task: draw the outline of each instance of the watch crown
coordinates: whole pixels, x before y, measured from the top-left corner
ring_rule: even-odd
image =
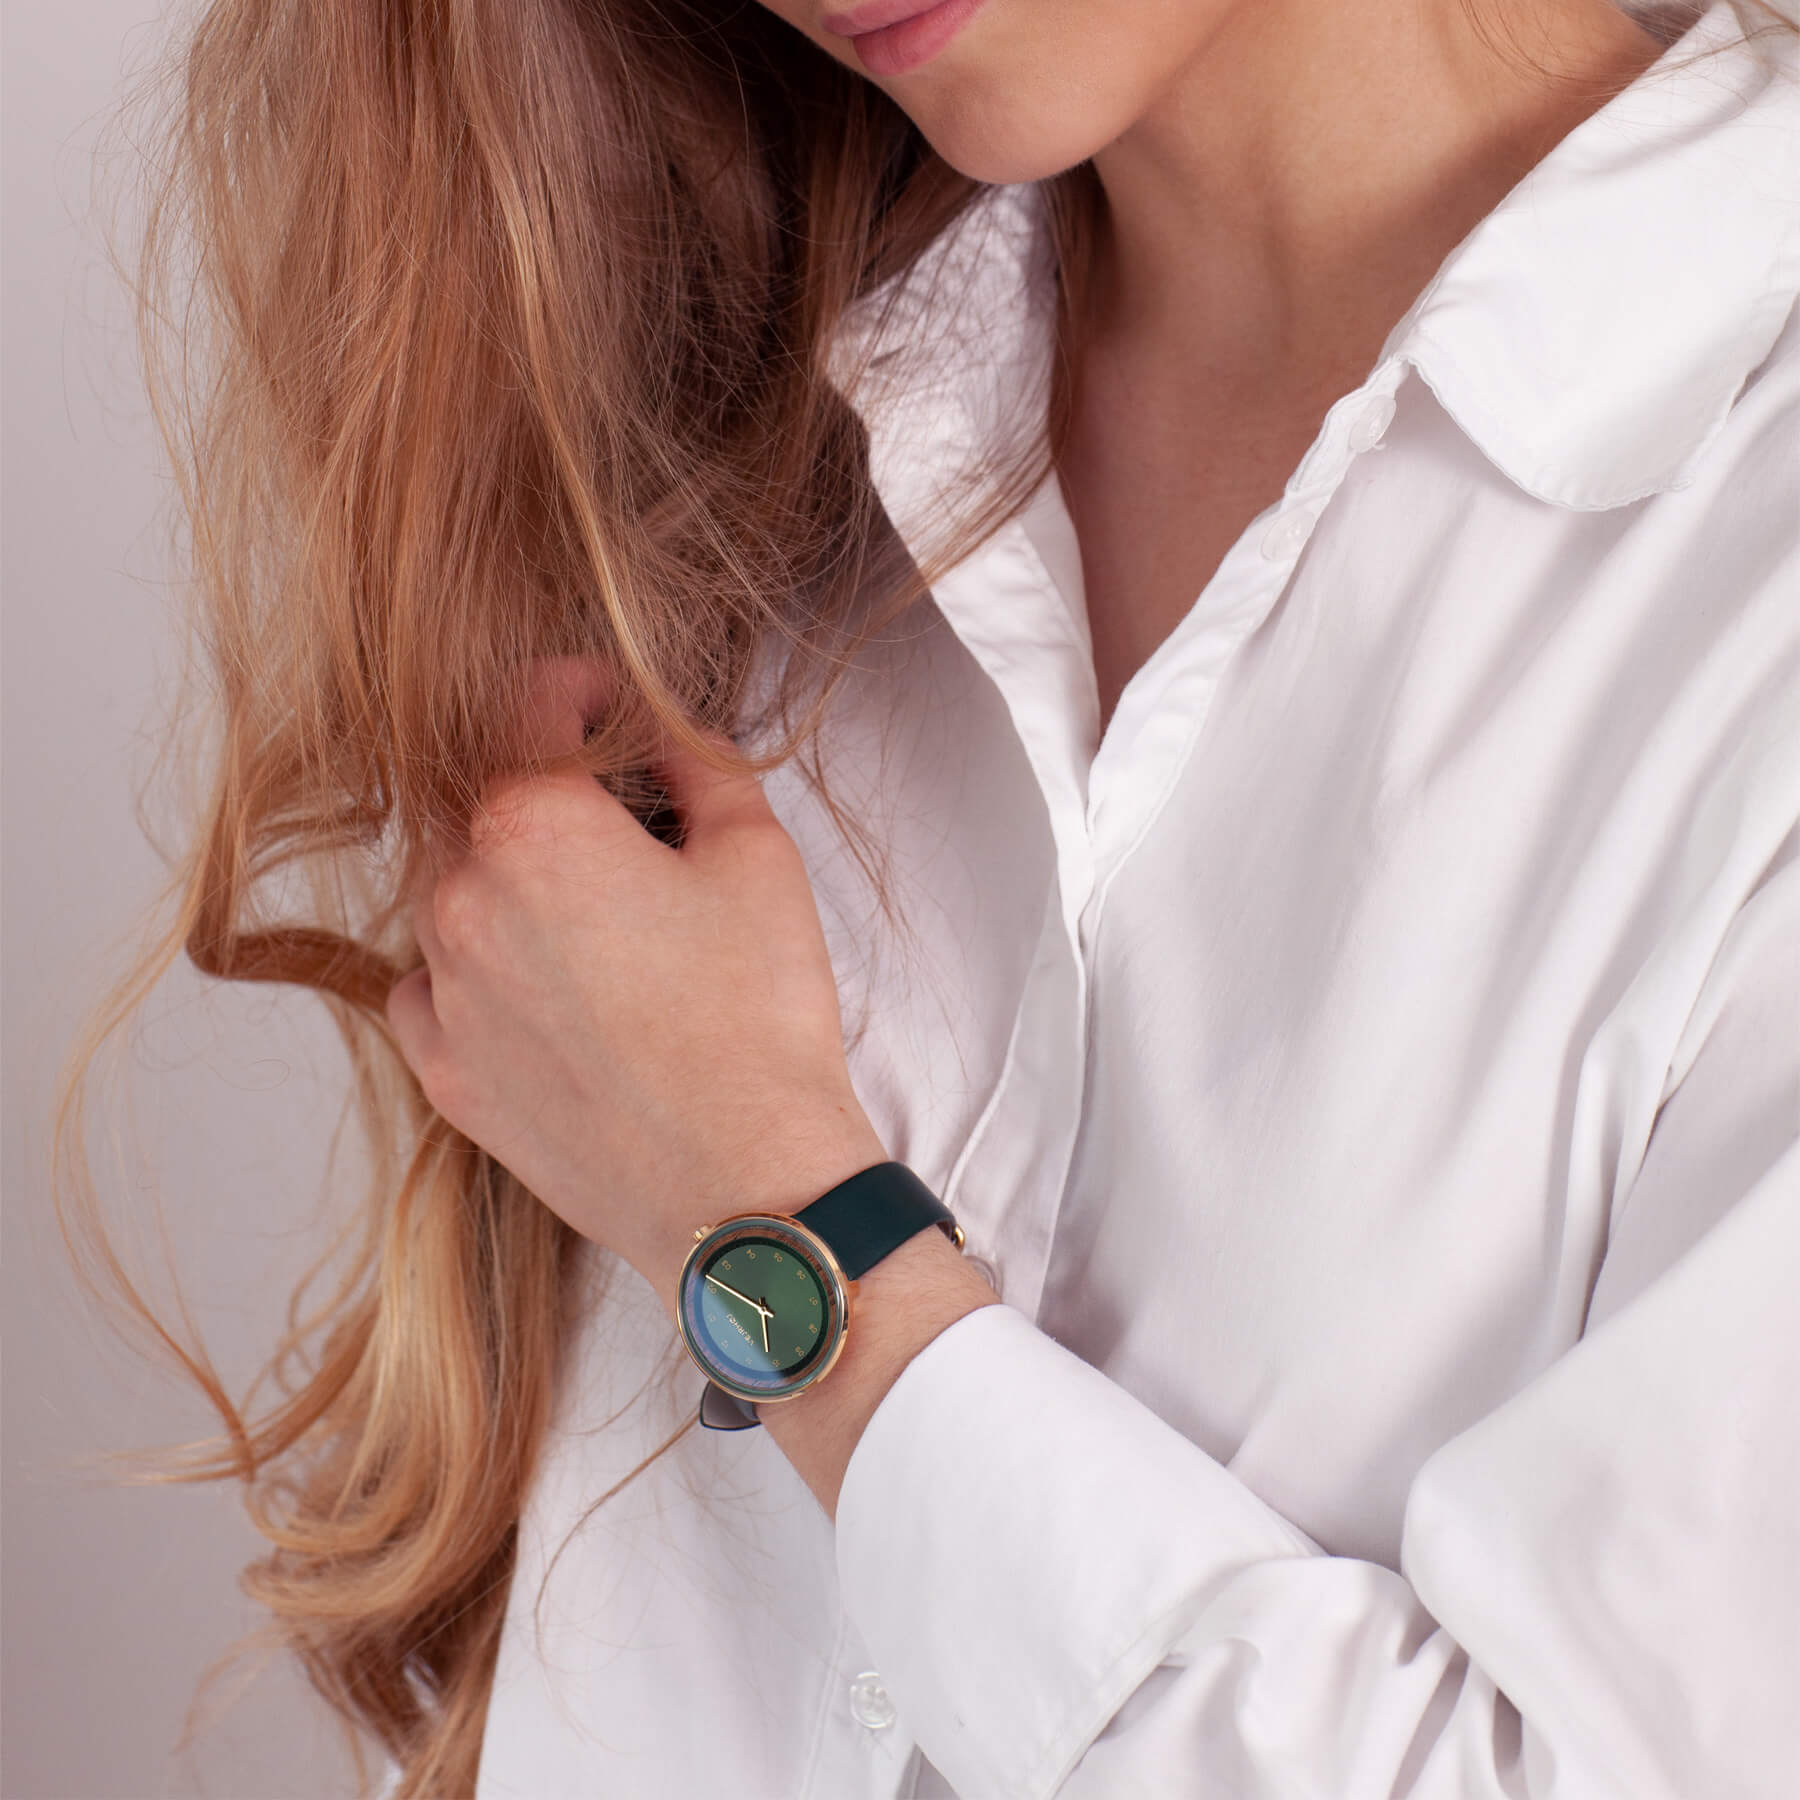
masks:
[[[710,1226],[703,1226],[696,1229],[693,1234],[693,1239],[697,1242],[702,1240],[708,1233],[711,1228]]]

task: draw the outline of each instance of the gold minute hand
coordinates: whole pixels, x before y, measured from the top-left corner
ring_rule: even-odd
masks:
[[[709,1273],[704,1279],[758,1311],[760,1315],[768,1315],[770,1311],[763,1303],[744,1295]]]

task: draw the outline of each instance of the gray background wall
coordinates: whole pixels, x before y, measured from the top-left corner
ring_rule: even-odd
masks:
[[[230,1800],[324,1800],[353,1791],[336,1730],[283,1662],[268,1663],[234,1701],[241,1669],[226,1680],[187,1750],[173,1749],[203,1669],[254,1621],[234,1577],[260,1546],[228,1489],[119,1489],[82,1465],[96,1450],[193,1438],[211,1429],[205,1408],[118,1348],[71,1287],[48,1208],[46,1153],[53,1078],[72,1034],[160,883],[161,869],[133,814],[174,666],[173,597],[165,588],[160,522],[168,497],[138,385],[124,302],[103,259],[90,194],[92,148],[122,79],[178,21],[150,0],[9,0],[0,18],[5,245],[0,340],[4,520],[0,540],[0,1072],[5,1086],[0,1245],[0,1660],[0,1793],[7,1800],[126,1800],[205,1795]],[[292,994],[213,992],[179,964],[152,1003],[108,1115],[126,1128],[127,1160],[96,1159],[112,1208],[147,1221],[160,1200],[203,1330],[235,1392],[269,1342],[325,1189],[325,1143],[337,1116],[341,1059],[320,1015]]]
[[[118,1348],[71,1288],[47,1204],[47,1116],[57,1063],[163,873],[132,813],[176,660],[159,515],[168,498],[137,378],[124,304],[102,255],[90,200],[91,150],[122,79],[168,28],[151,0],[16,1],[4,13],[3,620],[0,642],[0,885],[5,1121],[0,1255],[4,1476],[0,1505],[0,1790],[8,1800],[130,1800],[207,1794],[237,1800],[324,1800],[353,1790],[333,1726],[290,1670],[269,1666],[178,1755],[172,1751],[202,1669],[254,1621],[235,1576],[259,1545],[229,1489],[119,1489],[80,1465],[95,1450],[192,1438],[211,1429],[206,1409]],[[100,1154],[95,1167],[113,1206],[148,1220],[159,1196],[204,1328],[231,1386],[240,1391],[280,1312],[323,1188],[325,1138],[336,1115],[340,1058],[328,1031],[296,995],[210,993],[183,966],[156,996],[108,1116],[121,1123],[132,1100],[128,1173]],[[239,1669],[214,1694],[227,1700]]]

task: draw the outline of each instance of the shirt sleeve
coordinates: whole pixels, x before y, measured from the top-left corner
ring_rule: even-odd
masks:
[[[1328,1553],[1134,1397],[1003,1304],[968,1314],[926,1347],[885,1395],[850,1460],[837,1511],[837,1554],[845,1602],[907,1726],[963,1800],[1316,1797],[1320,1800],[1746,1800],[1791,1795],[1800,1749],[1800,866],[1790,857],[1756,889],[1731,925],[1684,1036],[1643,1162],[1619,1211],[1583,1336],[1537,1379],[1426,1460],[1408,1493],[1399,1569]]]

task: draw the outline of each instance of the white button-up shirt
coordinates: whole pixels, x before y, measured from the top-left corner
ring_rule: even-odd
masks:
[[[949,1327],[900,1374],[850,1459],[835,1529],[765,1432],[689,1432],[631,1476],[693,1413],[701,1383],[646,1284],[616,1264],[576,1338],[522,1534],[481,1765],[480,1800],[880,1800],[1263,1796],[1691,1800],[1793,1795],[1800,1780],[1800,233],[1800,54],[1785,35],[1747,43],[1721,0],[1635,84],[1580,124],[1456,249],[1124,695],[1101,735],[1077,543],[1055,479],[859,662],[823,740],[835,792],[874,825],[910,935],[884,925],[867,876],[797,773],[775,771],[767,788],[808,858],[841,984],[856,1087],[887,1146],[949,1200],[1005,1300]],[[911,548],[1003,429],[1040,418],[1053,307],[1039,190],[992,189],[891,297],[845,328],[880,496]]]

